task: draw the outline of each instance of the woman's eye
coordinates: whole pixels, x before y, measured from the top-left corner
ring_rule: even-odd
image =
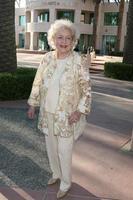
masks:
[[[69,37],[65,39],[70,40],[72,39]]]
[[[71,41],[72,39],[73,38],[69,37],[57,36],[57,39],[60,40]]]
[[[59,39],[60,39],[64,38],[61,36],[56,37]]]

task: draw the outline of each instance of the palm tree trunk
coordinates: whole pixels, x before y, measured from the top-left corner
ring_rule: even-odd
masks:
[[[0,72],[6,72],[15,71],[17,67],[16,54],[15,34],[15,0],[0,0]]]
[[[124,53],[123,62],[129,64],[133,64],[133,0],[130,0],[129,3],[128,14],[127,27],[127,31],[125,43]]]
[[[99,14],[99,7],[101,0],[95,0],[95,4],[94,15],[93,30],[93,48],[96,49],[97,34],[97,26]]]
[[[125,0],[121,0],[119,6],[119,22],[117,32],[117,39],[116,50],[117,52],[120,51],[120,46],[122,31],[122,26],[123,18],[124,10]]]

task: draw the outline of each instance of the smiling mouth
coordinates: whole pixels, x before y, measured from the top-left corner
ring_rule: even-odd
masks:
[[[61,48],[67,48],[67,45],[60,45]]]

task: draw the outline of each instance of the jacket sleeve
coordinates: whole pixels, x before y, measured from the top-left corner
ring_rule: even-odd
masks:
[[[78,107],[78,109],[77,110],[84,114],[88,114],[90,112],[91,104],[91,87],[89,71],[89,63],[87,59],[88,58],[82,57],[81,58],[81,62],[78,72],[78,82],[79,86],[80,96]]]
[[[40,90],[42,83],[42,76],[44,69],[46,60],[45,59],[45,55],[42,60],[43,61],[41,61],[35,76],[32,87],[30,97],[29,95],[28,103],[29,105],[35,107],[40,106]]]

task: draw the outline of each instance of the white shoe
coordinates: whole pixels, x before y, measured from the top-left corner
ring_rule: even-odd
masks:
[[[59,190],[57,194],[57,199],[60,199],[66,196],[70,189],[70,188],[66,191]]]
[[[56,184],[55,183],[59,180],[55,178],[50,178],[47,184],[50,185]]]

